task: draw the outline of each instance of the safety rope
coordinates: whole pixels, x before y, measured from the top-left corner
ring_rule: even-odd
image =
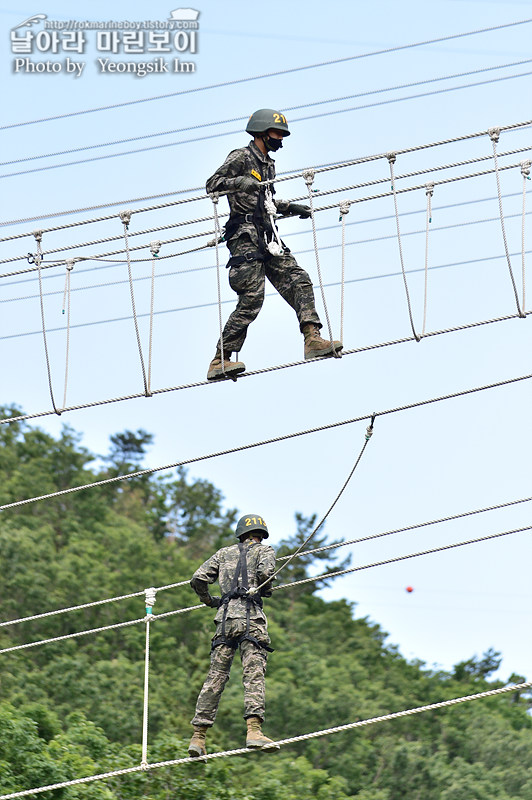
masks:
[[[298,547],[273,574],[259,585],[249,590],[251,594],[256,594],[267,584],[271,583],[279,573],[299,555],[303,549],[311,540],[324,524],[327,519],[347,487],[357,467],[361,460],[370,439],[373,433],[375,415],[372,415],[369,426],[367,427],[363,445],[350,472],[336,496],[321,520]]]
[[[396,160],[396,153],[388,153],[387,158],[389,163],[391,179],[391,183],[394,202],[398,247],[401,267],[406,297],[411,328],[415,339],[418,343],[421,338],[416,331],[414,324],[410,298],[404,263],[401,239],[400,227],[394,171],[394,164]]]
[[[133,211],[129,210],[123,210],[119,215],[123,225],[124,231],[125,249],[127,261],[131,304],[134,324],[137,343],[139,356],[144,387],[144,396],[149,397],[151,394],[146,373],[143,355],[135,303],[135,301],[129,245],[128,234],[128,229]]]
[[[374,568],[457,548],[480,543],[523,532],[532,530],[531,525],[470,539],[378,561],[341,570],[336,570],[273,587],[272,591],[287,589],[306,584],[315,583]],[[136,619],[62,635],[0,649],[0,655],[76,638],[80,638],[89,635],[119,629],[146,622],[146,617]],[[149,617],[151,622],[169,618],[178,615],[206,608],[203,604],[180,608]],[[270,583],[279,572],[289,562],[287,562],[260,586],[250,590],[250,594],[256,594],[266,583]],[[300,553],[296,551],[289,559],[294,557]]]
[[[429,227],[432,221],[432,199],[434,191],[434,183],[430,182],[426,184],[427,207],[426,218],[425,251],[425,264],[424,287],[423,321],[422,328],[421,337],[425,336],[426,329],[427,309],[428,287],[428,268],[429,236]]]
[[[341,291],[340,314],[340,342],[344,341],[343,327],[344,317],[345,280],[345,216],[349,213],[350,207],[350,201],[346,200],[340,204],[339,211],[340,215],[339,220],[342,224],[341,233]]]
[[[526,181],[531,179],[530,174],[532,164],[532,160],[525,160],[521,162],[521,171],[523,178],[522,207],[522,223],[521,227],[522,261],[522,311],[526,313],[525,282],[526,284],[525,255],[525,221],[526,213],[525,209],[526,203]]]
[[[357,721],[278,740],[276,744],[284,746],[308,740],[351,730],[431,711],[452,707],[463,703],[509,693],[525,691],[532,687],[532,681],[529,681],[488,690],[474,694],[450,699]],[[231,750],[212,753],[194,759],[186,757],[159,762],[149,763],[56,783],[30,789],[0,795],[0,800],[14,800],[18,798],[69,787],[75,785],[80,785],[115,777],[162,768],[181,765],[190,765],[218,758],[230,757],[255,752],[253,749],[245,747]]]
[[[216,263],[217,294],[218,306],[219,335],[220,347],[221,369],[222,376],[226,376],[225,365],[225,358],[223,336],[223,326],[222,311],[221,288],[220,267],[219,246],[219,242],[223,240],[222,234],[219,221],[218,208],[219,196],[217,192],[210,195],[213,205],[213,210],[215,230],[215,236],[214,241],[215,245]]]
[[[51,399],[54,414],[60,415],[61,411],[57,409],[54,396],[49,355],[47,341],[42,281],[41,266],[43,256],[42,249],[42,238],[43,234],[41,230],[33,232],[37,245],[37,253],[34,255],[28,254],[37,266],[40,302],[42,331],[44,348],[48,379],[49,391]]]
[[[521,308],[518,294],[511,263],[507,241],[504,220],[498,162],[497,149],[497,144],[499,140],[501,128],[492,128],[488,131],[493,147],[493,156],[495,167],[495,171],[497,186],[499,207],[501,227],[505,252],[513,290],[518,314],[519,317],[524,318],[524,314]]]
[[[242,452],[266,445],[298,438],[298,437],[336,428],[381,416],[388,415],[453,399],[500,387],[514,384],[532,378],[532,373],[515,378],[511,378],[415,402],[337,422],[329,423],[323,425],[246,444],[191,458],[157,467],[150,468],[112,477],[38,496],[0,505],[0,511],[22,506],[35,502],[75,493],[86,490],[167,470],[235,453]],[[258,372],[271,371],[271,367],[267,369]],[[364,349],[375,349],[370,346]]]
[[[303,172],[303,177],[307,187],[311,217],[313,238],[315,256],[317,271],[324,310],[328,331],[329,339],[332,346],[332,351],[334,358],[341,358],[341,352],[333,347],[333,335],[327,307],[320,264],[316,230],[315,215],[313,203],[313,193],[312,186],[315,174],[313,170],[310,169]]]

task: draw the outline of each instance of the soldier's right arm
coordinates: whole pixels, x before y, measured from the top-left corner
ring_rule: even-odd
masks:
[[[235,182],[238,183],[237,179],[244,175],[245,165],[245,157],[242,148],[230,152],[225,161],[208,180],[206,186],[207,193],[216,193],[223,194],[236,189]]]
[[[214,583],[218,576],[219,566],[218,552],[200,566],[195,572],[190,582],[191,587],[196,593],[202,602],[209,607],[218,607],[219,603],[219,599],[212,596],[208,589],[208,585]]]

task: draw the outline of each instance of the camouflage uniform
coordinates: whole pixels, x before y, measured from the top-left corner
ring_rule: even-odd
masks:
[[[212,726],[215,719],[221,695],[228,679],[236,647],[239,645],[243,671],[244,701],[244,718],[255,716],[263,720],[265,715],[265,678],[267,651],[270,641],[267,629],[267,620],[260,603],[251,603],[243,598],[235,598],[219,607],[214,620],[216,625],[209,671],[198,698],[192,725]],[[223,596],[230,591],[240,557],[240,545],[236,544],[219,550],[196,570],[191,581],[191,586],[205,604],[212,605],[212,598],[207,587],[217,579]],[[260,585],[272,575],[275,569],[275,554],[272,547],[248,540],[244,544],[247,561],[249,587]],[[227,643],[217,644],[220,640],[235,640],[248,635],[234,647]],[[271,596],[271,585],[266,584],[260,591],[260,596]]]
[[[269,217],[264,210],[259,193],[232,190],[235,178],[242,176],[254,177],[258,180],[272,180],[275,176],[274,160],[268,155],[264,155],[252,140],[249,146],[232,151],[224,163],[207,181],[207,193],[227,193],[230,209],[230,219],[226,226],[227,245],[231,253],[229,277],[230,286],[238,295],[238,305],[227,321],[222,334],[225,352],[240,352],[246,337],[248,325],[256,318],[263,304],[266,277],[296,313],[301,330],[306,323],[312,323],[321,328],[321,323],[316,311],[312,283],[308,274],[297,263],[284,244],[285,253],[280,256],[273,256],[265,249],[264,232],[270,241],[272,237]],[[288,213],[290,202],[281,200],[273,200],[280,214]],[[232,265],[234,259],[238,261],[240,257],[245,257],[245,261]]]

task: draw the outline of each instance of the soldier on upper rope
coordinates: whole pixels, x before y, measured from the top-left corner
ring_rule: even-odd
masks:
[[[257,317],[263,303],[266,277],[296,313],[300,329],[304,336],[304,358],[309,359],[333,355],[342,349],[342,342],[323,340],[320,335],[321,322],[316,311],[313,288],[308,273],[300,267],[284,243],[279,239],[275,224],[275,215],[310,217],[310,206],[274,199],[275,190],[272,182],[275,176],[275,164],[269,153],[282,147],[284,138],[290,135],[286,119],[282,113],[271,109],[261,109],[251,114],[245,131],[254,137],[249,146],[231,151],[222,166],[208,179],[206,187],[209,194],[227,194],[230,208],[230,215],[223,234],[232,257],[228,261],[230,286],[238,295],[237,307],[227,320],[207,374],[209,380],[234,377],[245,370],[244,363],[230,361],[231,354],[240,352],[246,337],[248,325]]]

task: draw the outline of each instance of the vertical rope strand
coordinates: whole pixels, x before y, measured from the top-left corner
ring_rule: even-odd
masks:
[[[522,255],[522,310],[525,315],[526,312],[525,289],[526,274],[525,265],[525,225],[526,189],[526,179],[530,180],[530,173],[532,165],[532,161],[526,160],[521,163],[521,171],[523,178],[522,211],[522,229],[521,233]]]
[[[148,736],[149,684],[150,629],[150,624],[152,617],[152,609],[156,599],[156,589],[150,586],[145,592],[146,618],[145,616],[146,632],[145,655],[144,684],[143,708],[142,745],[141,768],[146,769],[148,762]]]
[[[71,272],[74,266],[74,260],[67,260],[66,265],[65,290],[64,290],[62,314],[64,314],[66,304],[67,312],[66,341],[65,372],[63,402],[62,408],[65,409],[66,407],[69,365],[70,330],[71,300]]]
[[[303,177],[307,186],[308,191],[309,203],[311,213],[312,229],[317,271],[324,310],[328,331],[330,341],[333,342],[333,337],[332,330],[327,307],[320,266],[314,210],[311,186],[314,180],[314,170],[307,170],[303,172]],[[333,354],[335,358],[341,358],[341,353],[337,351],[333,348]]]
[[[424,293],[424,301],[423,322],[421,336],[422,338],[425,334],[426,329],[427,309],[428,285],[428,256],[429,234],[429,226],[432,220],[432,198],[434,190],[434,183],[430,182],[426,184],[427,205],[426,222],[425,257]]]
[[[60,416],[61,412],[57,409],[55,402],[53,390],[51,370],[47,342],[45,319],[44,306],[41,265],[42,261],[42,231],[36,231],[33,233],[37,243],[37,252],[35,259],[38,269],[38,275],[41,315],[43,339],[48,378],[49,390],[53,409],[56,414]]]
[[[125,245],[127,260],[131,302],[134,324],[143,379],[145,396],[150,396],[143,357],[135,303],[130,254],[128,236],[128,228],[132,213],[131,211],[124,211],[120,213],[120,218],[123,224],[124,230]]]
[[[397,197],[395,183],[395,178],[393,164],[395,163],[396,157],[395,153],[389,153],[387,156],[389,162],[391,178],[391,183],[394,201],[395,212],[398,244],[400,260],[409,316],[411,328],[415,339],[419,342],[421,337],[417,333],[414,324],[410,297],[404,264],[400,231]]]
[[[154,296],[155,286],[155,260],[159,253],[161,245],[161,241],[155,241],[150,244],[150,249],[152,256],[151,289],[150,313],[149,332],[148,365],[148,379],[147,377],[148,391],[150,396],[152,395],[151,386],[152,349],[153,337]]]
[[[341,241],[341,292],[340,315],[340,340],[343,344],[344,339],[343,334],[344,308],[345,286],[345,216],[349,213],[350,207],[350,201],[343,201],[340,206],[340,220],[342,224]]]
[[[213,204],[213,208],[215,231],[215,242],[216,264],[218,306],[220,338],[221,370],[225,377],[225,359],[224,354],[223,331],[222,316],[221,293],[220,268],[219,249],[219,243],[222,239],[218,213],[218,202],[220,197],[215,193],[210,195]]]
[[[500,217],[501,227],[505,252],[507,262],[514,294],[517,310],[519,317],[524,318],[524,314],[521,308],[516,285],[511,264],[505,229],[499,171],[497,151],[497,143],[499,140],[500,132],[500,128],[491,128],[488,132],[492,141],[494,162],[497,186]]]

